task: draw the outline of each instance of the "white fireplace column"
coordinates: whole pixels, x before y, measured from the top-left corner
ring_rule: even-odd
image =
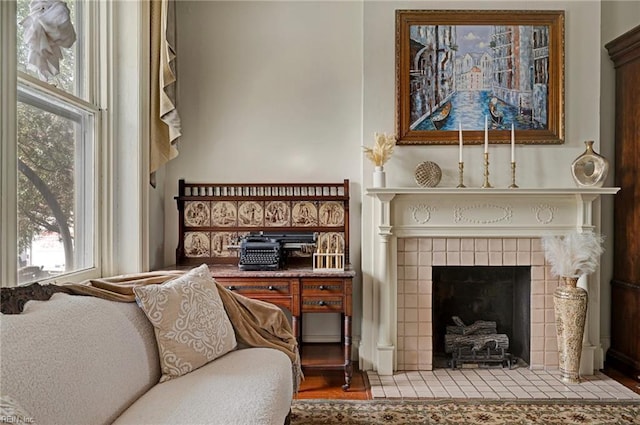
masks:
[[[593,202],[603,194],[615,194],[619,188],[524,189],[436,188],[368,188],[366,193],[374,198],[373,215],[370,220],[372,237],[367,241],[375,246],[363,246],[363,253],[372,253],[372,260],[363,261],[363,273],[372,275],[370,280],[364,280],[363,310],[372,312],[370,320],[363,320],[362,338],[375,338],[375,341],[361,341],[361,364],[369,365],[381,375],[391,375],[396,368],[397,328],[397,238],[431,237],[436,238],[538,238],[545,234],[561,235],[573,230],[597,230],[598,226],[592,222]],[[589,292],[589,311],[585,333],[581,373],[587,375],[602,367],[602,351],[600,343],[599,275],[580,280]]]
[[[392,279],[390,272],[393,263],[391,246],[390,205],[391,201],[395,195],[391,194],[379,197],[380,203],[378,231],[379,249],[378,269],[375,281],[377,288],[377,307],[379,322],[377,337],[377,370],[380,375],[392,375],[394,368],[394,360],[395,346],[392,340],[392,333],[391,324],[395,322],[395,305],[392,301],[396,296],[395,279]]]
[[[604,368],[604,354],[599,342],[600,326],[600,317],[599,310],[600,304],[599,289],[600,281],[599,276],[594,275],[588,276],[581,276],[578,281],[578,286],[586,290],[588,295],[588,300],[587,315],[585,319],[585,331],[583,337],[582,355],[580,361],[580,375],[592,375],[594,370],[598,370]],[[595,309],[598,309],[598,315],[593,314]]]

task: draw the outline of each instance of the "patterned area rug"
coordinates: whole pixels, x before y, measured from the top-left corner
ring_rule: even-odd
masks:
[[[640,402],[592,401],[519,401],[437,400],[413,400],[409,401],[379,400],[354,401],[346,400],[294,400],[292,408],[291,425],[317,425],[322,424],[377,425],[444,424],[503,424],[507,425],[522,424],[568,425],[577,424],[613,424],[617,425],[640,424]]]

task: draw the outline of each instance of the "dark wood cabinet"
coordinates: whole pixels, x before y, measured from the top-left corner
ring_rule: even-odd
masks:
[[[640,25],[605,45],[616,69],[616,112],[615,135],[615,185],[621,188],[614,201],[614,275],[611,285],[611,346],[607,353],[607,363],[635,377],[640,376]]]

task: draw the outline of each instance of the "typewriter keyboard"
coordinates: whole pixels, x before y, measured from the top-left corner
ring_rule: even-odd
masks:
[[[240,259],[240,264],[271,264],[278,263],[279,259],[277,253],[270,251],[249,251],[241,253]]]

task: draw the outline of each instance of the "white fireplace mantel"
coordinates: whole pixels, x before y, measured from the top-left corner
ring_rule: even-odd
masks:
[[[426,189],[411,188],[376,188],[367,190],[367,194],[380,200],[377,226],[379,231],[389,232],[393,226],[393,234],[400,237],[445,235],[450,236],[525,236],[540,235],[540,231],[555,234],[562,234],[574,229],[583,230],[593,228],[592,217],[592,203],[603,194],[615,194],[620,188],[521,189],[441,188]]]
[[[377,370],[380,375],[392,375],[397,363],[395,357],[396,342],[397,238],[538,238],[547,234],[564,234],[570,231],[598,230],[598,223],[593,223],[594,203],[603,195],[614,195],[620,188],[518,188],[514,189],[450,188],[368,188],[365,193],[374,199],[371,210],[364,212],[371,214],[370,219],[364,221],[372,226],[368,246],[363,242],[363,255],[372,255],[367,259],[363,259],[364,284],[363,295],[363,308],[364,312],[360,358],[361,366]],[[596,346],[586,341],[599,339],[599,307],[589,305],[590,313],[586,324],[593,329],[585,331],[585,346]],[[586,366],[586,370],[595,370],[594,363],[601,363],[601,357],[594,348],[584,356],[591,364]],[[581,284],[586,287],[599,286],[599,277],[594,277],[598,284],[593,285],[581,278]],[[593,300],[599,302],[599,288]]]

